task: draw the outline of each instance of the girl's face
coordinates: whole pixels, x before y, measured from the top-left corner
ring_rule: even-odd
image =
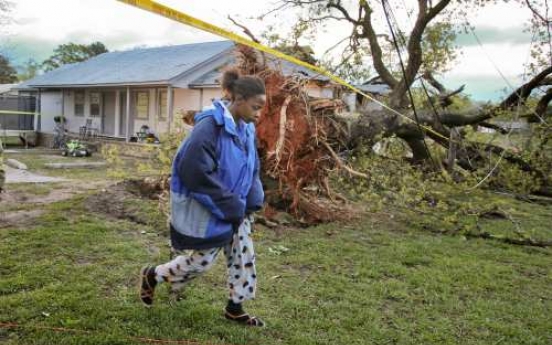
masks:
[[[247,123],[256,123],[260,117],[261,111],[264,107],[266,103],[266,94],[261,94],[245,99],[239,96],[234,102],[234,115],[238,118],[242,120]]]

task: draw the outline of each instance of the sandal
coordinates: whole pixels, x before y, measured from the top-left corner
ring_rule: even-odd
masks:
[[[225,311],[224,315],[226,319],[240,323],[249,326],[260,327],[264,327],[266,326],[264,322],[260,319],[254,316],[253,316],[248,315],[250,314],[244,313],[240,315],[234,315],[225,310]]]
[[[157,284],[155,277],[155,268],[153,267],[147,266],[142,268],[140,273],[141,277],[140,281],[141,281],[139,290],[140,292],[140,298],[144,305],[148,307],[151,307],[153,303],[154,291]]]

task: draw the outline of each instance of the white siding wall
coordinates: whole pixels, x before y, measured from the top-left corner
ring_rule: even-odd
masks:
[[[85,126],[87,118],[92,118],[92,127],[101,128],[101,116],[93,117],[90,116],[90,93],[97,92],[101,92],[101,90],[91,90],[85,89],[84,100],[84,116],[75,116],[75,90],[71,89],[69,90],[64,90],[64,115],[67,120],[65,127],[69,132],[78,133],[80,127]],[[102,109],[102,105],[100,103],[100,109]],[[101,103],[101,96],[100,101]]]
[[[322,87],[315,85],[311,85],[307,86],[307,91],[308,95],[313,97],[328,98],[332,98],[333,96],[333,89],[330,87]]]

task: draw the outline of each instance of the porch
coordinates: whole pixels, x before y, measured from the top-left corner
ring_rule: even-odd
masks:
[[[164,87],[154,86],[128,87],[123,88],[109,87],[79,88],[63,89],[56,92],[48,91],[41,94],[42,129],[46,132],[51,128],[55,127],[54,114],[63,116],[66,122],[62,124],[68,132],[81,136],[88,135],[122,139],[128,142],[135,136],[142,126],[148,126],[155,134],[169,132],[172,126],[173,119],[174,91],[171,86]]]

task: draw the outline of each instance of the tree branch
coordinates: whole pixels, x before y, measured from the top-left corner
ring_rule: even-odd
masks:
[[[550,20],[546,18],[542,15],[533,7],[532,6],[529,0],[525,0],[526,5],[527,5],[530,10],[534,15],[536,17],[543,21],[545,25],[550,25],[552,24],[552,20]]]
[[[511,94],[501,103],[499,107],[503,109],[513,108],[519,104],[524,104],[525,101],[529,96],[535,87],[541,86],[540,84],[548,75],[552,73],[552,66],[548,66],[550,67],[546,68],[534,77],[528,82],[521,86],[517,89]]]
[[[539,84],[539,86],[548,86],[552,85],[552,77],[547,77],[543,79]]]
[[[502,134],[506,134],[510,131],[508,129],[504,128],[486,121],[482,121],[482,122],[477,123],[477,125],[483,127],[493,129],[501,133]]]
[[[336,9],[343,14],[345,20],[349,21],[350,22],[354,25],[359,25],[359,21],[356,20],[352,18],[347,10],[341,5],[341,1],[337,1],[336,3],[332,2],[329,2],[328,4],[328,8],[334,8]]]
[[[363,18],[360,14],[361,19],[360,24],[363,32],[357,35],[360,37],[368,39],[375,69],[384,82],[391,88],[393,89],[397,86],[398,82],[393,75],[392,75],[383,62],[383,55],[382,50],[377,38],[377,35],[372,25],[372,17],[371,19],[372,10],[367,2],[360,2],[360,8],[365,12]]]
[[[261,43],[245,25],[240,24],[236,21],[229,15],[226,17],[235,25],[241,28],[245,34],[251,38],[251,40],[257,43]]]
[[[240,24],[236,21],[229,15],[228,14],[228,19],[235,25],[241,28],[245,34],[251,38],[251,40],[257,43],[261,43],[247,27],[241,24]],[[263,69],[266,65],[266,61],[267,61],[265,53],[262,51],[260,52],[262,59],[262,63]]]
[[[429,71],[425,71],[422,75],[422,79],[423,78],[441,94],[446,93],[447,91],[445,87],[439,82],[434,78],[433,74]]]
[[[397,106],[403,102],[404,96],[407,90],[414,81],[417,74],[422,63],[422,51],[421,42],[423,34],[429,22],[435,18],[450,2],[452,0],[442,0],[433,7],[428,9],[428,4],[427,0],[418,0],[418,15],[414,26],[411,32],[407,43],[408,59],[405,69],[405,74],[393,91],[391,97],[392,98],[391,103]]]
[[[440,82],[435,79],[430,71],[425,71],[421,77],[430,83],[429,84],[435,88],[440,94],[435,97],[431,98],[438,98],[438,103],[439,101],[440,106],[444,108],[452,104],[451,97],[462,92],[466,86],[464,85],[460,86],[459,88],[453,91],[448,91]]]
[[[259,16],[258,18],[261,20],[268,15],[272,13],[283,9],[289,5],[291,4],[288,2],[283,2],[278,6]]]
[[[537,105],[535,109],[535,112],[538,116],[543,117],[546,115],[546,111],[548,107],[548,105],[552,100],[552,89],[548,89],[544,96],[542,96]]]

